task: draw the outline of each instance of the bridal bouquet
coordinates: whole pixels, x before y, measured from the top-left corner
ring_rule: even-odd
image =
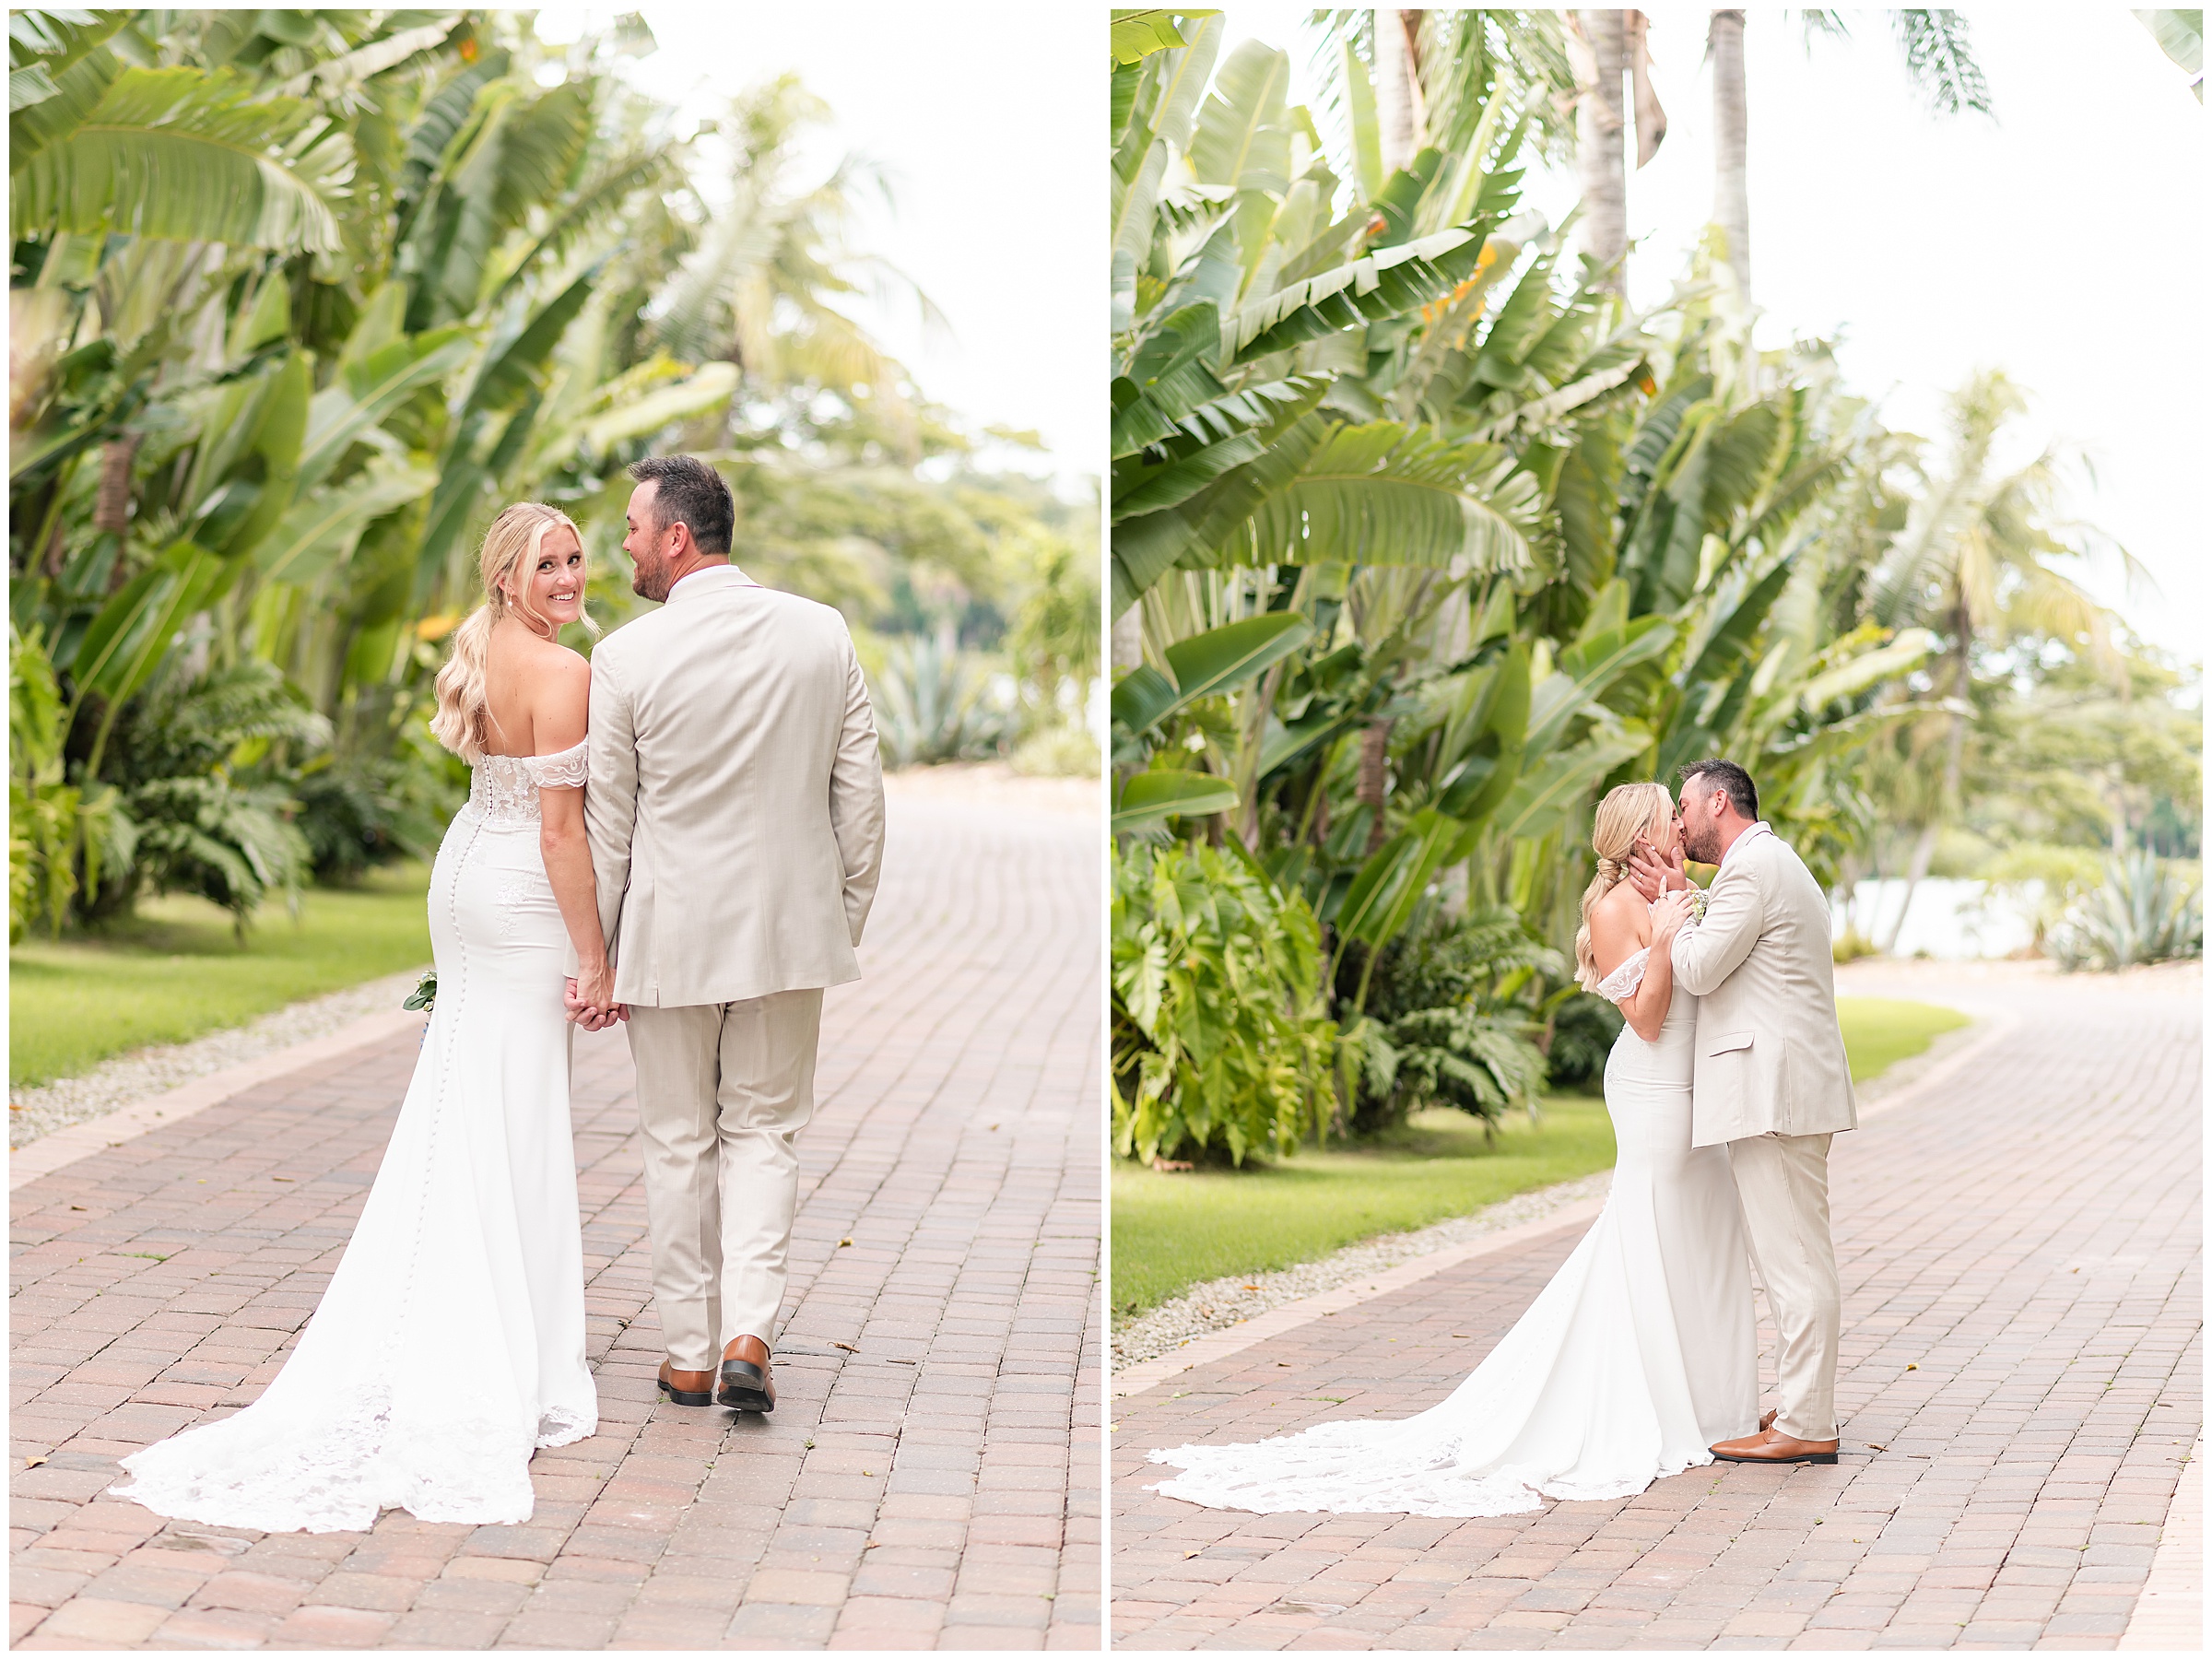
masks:
[[[437,976],[434,969],[423,974],[414,993],[405,1000],[402,1007],[406,1010],[432,1010],[437,986]]]

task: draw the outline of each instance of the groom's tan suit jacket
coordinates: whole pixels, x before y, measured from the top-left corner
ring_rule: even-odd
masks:
[[[1816,1136],[1855,1128],[1855,1098],[1836,1013],[1830,910],[1819,885],[1792,849],[1761,822],[1745,830],[1728,850],[1711,887],[1704,918],[1676,934],[1671,951],[1675,977],[1699,998],[1693,1088],[1692,1146],[1704,1147],[1765,1135]]]
[[[857,947],[879,879],[886,818],[877,745],[865,679],[844,621],[835,609],[754,583],[734,566],[707,567],[678,582],[665,605],[607,636],[592,655],[586,818],[605,937],[616,966],[616,999],[646,1008],[724,1004],[857,980]]]

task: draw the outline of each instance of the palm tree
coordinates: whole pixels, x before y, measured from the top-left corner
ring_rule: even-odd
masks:
[[[1623,77],[1631,88],[1637,141],[1637,168],[1641,169],[1655,156],[1666,133],[1666,120],[1652,80],[1648,42],[1649,20],[1642,12],[1584,10],[1568,14],[1570,56],[1576,82],[1572,99],[1581,115],[1577,160],[1583,177],[1583,249],[1607,275],[1606,287],[1618,295],[1626,287],[1622,266],[1627,250]]]
[[[500,501],[526,496],[566,505],[597,556],[611,556],[629,460],[670,436],[721,461],[746,500],[747,536],[773,576],[892,629],[921,627],[919,596],[940,593],[980,638],[1017,613],[1065,536],[1058,508],[972,476],[917,477],[922,456],[958,464],[967,441],[840,307],[853,287],[882,275],[844,237],[854,167],[809,190],[789,180],[793,129],[814,107],[789,83],[739,100],[715,140],[673,143],[667,110],[626,87],[612,61],[648,41],[633,16],[571,47],[547,49],[523,13],[202,10],[17,13],[11,18],[10,571],[18,686],[53,685],[54,734],[18,781],[46,840],[20,869],[86,858],[139,719],[182,648],[211,674],[258,659],[325,723],[331,772],[399,771],[443,788],[414,745],[441,642],[475,590],[466,551]],[[304,726],[261,747],[277,774],[307,761]],[[726,142],[728,189],[695,181],[693,169]],[[593,606],[618,617],[628,583],[601,582]]]
[[[1609,281],[1617,292],[1625,285],[1620,271],[1627,249],[1626,175],[1622,142],[1625,122],[1622,105],[1622,84],[1627,60],[1625,11],[1594,9],[1574,13],[1574,32],[1586,48],[1590,82],[1580,101],[1581,141],[1579,150],[1584,217],[1583,248],[1598,266],[1613,274]]]
[[[1925,626],[1945,641],[1938,688],[1947,706],[1918,722],[1907,738],[1916,758],[1940,751],[1939,769],[1918,768],[1910,812],[1920,827],[1905,872],[1905,899],[1879,945],[1892,948],[1917,885],[1926,876],[1943,825],[1957,818],[1964,749],[1972,715],[1976,654],[2023,641],[2053,641],[2124,679],[2124,668],[2112,648],[2110,614],[2051,561],[2079,557],[2091,527],[2066,524],[2057,514],[2062,458],[2048,449],[2017,470],[1993,472],[1993,453],[2004,427],[2025,410],[2026,398],[2002,371],[1984,371],[1975,376],[1949,400],[1947,453],[1870,586],[1868,615],[1885,627]],[[2131,575],[2138,570],[2121,550]]]
[[[1750,240],[1747,171],[1747,118],[1743,48],[1746,12],[1740,8],[1712,12],[1706,50],[1712,64],[1715,135],[1715,199],[1712,222],[1723,231],[1724,257],[1744,297],[1750,293]],[[1987,115],[1991,108],[1985,78],[1972,55],[1965,17],[1956,11],[1900,10],[1889,13],[1909,78],[1937,110],[1955,114],[1970,109]],[[1808,9],[1800,13],[1808,43],[1817,35],[1848,36],[1841,12]]]

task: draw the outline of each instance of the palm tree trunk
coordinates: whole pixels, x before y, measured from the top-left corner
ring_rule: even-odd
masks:
[[[1379,9],[1373,15],[1377,112],[1382,169],[1385,179],[1410,162],[1419,144],[1419,95],[1415,47],[1419,14]]]
[[[1142,664],[1142,606],[1134,605],[1112,622],[1110,638],[1112,667],[1116,670],[1135,669]]]
[[[1383,716],[1371,721],[1363,733],[1356,797],[1372,809],[1366,852],[1371,855],[1385,842],[1384,805],[1388,741],[1395,719]]]
[[[145,433],[133,430],[109,441],[102,447],[100,474],[92,522],[97,531],[122,536],[128,531],[131,515],[131,473]]]
[[[1958,802],[1962,772],[1963,745],[1967,728],[1966,717],[1952,713],[1946,739],[1946,758],[1943,780],[1935,808],[1918,836],[1906,875],[1903,901],[1880,947],[1886,956],[1893,951],[1916,889],[1929,869],[1943,825]],[[1971,689],[1971,628],[1963,597],[1958,603],[1955,615],[1957,646],[1953,654],[1953,696],[1964,702]]]
[[[1940,825],[1938,821],[1932,820],[1923,827],[1909,864],[1901,903],[1884,934],[1878,948],[1884,956],[1893,953],[1918,886],[1928,869],[1939,834]]]
[[[1715,125],[1715,193],[1712,220],[1724,238],[1724,259],[1735,275],[1738,289],[1747,300],[1750,289],[1750,248],[1746,164],[1747,120],[1743,53],[1744,11],[1738,9],[1712,12],[1708,47],[1713,68],[1713,103]]]
[[[1583,250],[1607,272],[1606,286],[1618,294],[1625,288],[1619,265],[1626,250],[1626,174],[1623,143],[1626,14],[1620,11],[1582,10],[1574,14],[1574,24],[1590,50],[1592,82],[1580,100],[1579,163],[1582,181]]]

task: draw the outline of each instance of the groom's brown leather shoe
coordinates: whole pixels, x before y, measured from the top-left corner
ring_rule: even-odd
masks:
[[[1778,1416],[1778,1409],[1770,1409],[1761,1415],[1759,1425],[1759,1430],[1763,1432],[1771,1429],[1775,1422]]]
[[[1839,1441],[1831,1440],[1821,1442],[1802,1441],[1771,1429],[1763,1429],[1759,1433],[1713,1444],[1710,1449],[1715,1460],[1759,1464],[1794,1464],[1836,1465],[1839,1460]]]
[[[660,1389],[676,1405],[701,1407],[712,1404],[715,1375],[712,1371],[676,1368],[670,1360],[665,1359],[659,1369],[658,1381]]]
[[[720,1371],[720,1387],[715,1397],[721,1405],[739,1411],[767,1413],[774,1408],[775,1394],[771,1375],[770,1348],[759,1336],[744,1336],[734,1339],[725,1347]]]

